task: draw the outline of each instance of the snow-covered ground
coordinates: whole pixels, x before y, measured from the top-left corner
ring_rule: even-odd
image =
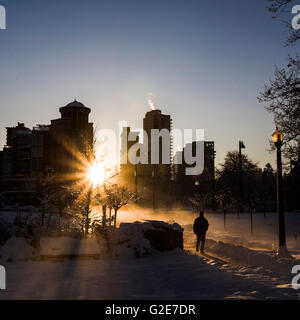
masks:
[[[0,299],[300,299],[300,290],[291,289],[291,268],[293,264],[300,264],[300,260],[291,262],[284,259],[277,259],[275,255],[276,243],[276,214],[267,214],[266,219],[260,214],[253,214],[253,235],[250,231],[250,216],[245,214],[237,218],[236,214],[227,215],[225,228],[222,214],[206,214],[210,224],[206,249],[209,253],[216,255],[219,259],[210,258],[197,255],[194,249],[195,238],[192,232],[192,223],[195,217],[194,213],[179,210],[164,212],[160,211],[154,214],[150,211],[130,208],[119,213],[119,219],[123,221],[132,221],[150,219],[169,221],[175,221],[184,226],[185,251],[177,250],[165,253],[157,253],[138,259],[119,258],[103,254],[99,260],[66,260],[62,262],[40,261],[5,263],[0,263],[6,267],[7,275],[7,290],[0,291]],[[287,242],[289,249],[297,259],[300,254],[300,213],[286,213],[287,233]]]
[[[245,268],[241,267],[237,268],[227,266],[220,262],[200,257],[196,255],[176,251],[166,253],[162,253],[136,260],[130,259],[103,258],[99,260],[83,261],[70,260],[62,262],[39,261],[35,262],[22,262],[5,264],[7,271],[7,290],[0,291],[0,299],[300,299],[300,292],[289,288],[287,283],[274,281],[266,275],[260,274],[261,270]]]
[[[224,227],[224,217],[223,213],[207,213],[206,216],[210,224],[207,237],[214,240],[244,246],[252,249],[274,251],[278,249],[278,234],[277,213],[266,213],[266,216],[262,213],[253,213],[252,218],[252,234],[251,231],[251,215],[248,213],[238,215],[235,213],[226,214],[226,221]],[[130,222],[138,220],[149,219],[157,219],[167,221],[176,221],[185,228],[185,231],[190,231],[194,220],[198,215],[194,212],[182,210],[159,211],[154,213],[150,210],[140,210],[137,208],[132,208],[120,212],[119,217],[121,220]],[[285,215],[286,230],[287,246],[292,254],[300,257],[300,212],[286,212]],[[193,233],[192,238],[194,239]]]

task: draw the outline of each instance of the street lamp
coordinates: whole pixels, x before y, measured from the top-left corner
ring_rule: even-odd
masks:
[[[282,132],[279,131],[277,127],[275,131],[272,135],[272,138],[274,143],[277,148],[279,146],[280,148],[283,142],[283,136]]]
[[[215,209],[216,205],[215,188],[215,164],[216,152],[217,151],[213,150],[210,156],[211,169],[212,179],[212,209]]]
[[[289,253],[286,246],[285,223],[284,213],[283,198],[283,188],[282,169],[281,152],[281,148],[283,141],[283,134],[276,128],[275,132],[272,135],[272,139],[277,150],[277,205],[278,215],[279,237],[279,246],[278,255],[281,256],[290,257]]]
[[[136,163],[135,165],[135,169],[134,173],[135,179],[135,188],[136,200],[136,204],[138,200],[137,201],[138,197],[137,198],[138,190],[138,168]]]
[[[156,203],[155,202],[155,177],[156,179],[155,171],[155,167],[153,167],[152,172],[152,202],[153,210],[155,210]]]
[[[244,141],[239,141],[239,191],[240,205],[239,212],[243,213],[243,199],[244,197],[243,190],[242,171],[242,149],[246,148],[243,142]]]
[[[199,197],[200,199],[199,188],[199,181],[197,180],[195,181],[196,193],[196,197],[197,205],[198,213],[200,213],[200,201]]]

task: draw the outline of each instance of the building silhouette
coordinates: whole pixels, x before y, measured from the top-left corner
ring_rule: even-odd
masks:
[[[169,200],[171,180],[171,163],[172,141],[171,137],[164,142],[162,137],[159,137],[158,146],[157,150],[153,150],[152,141],[152,130],[156,129],[160,131],[164,129],[170,134],[172,127],[172,121],[170,115],[166,115],[162,114],[161,110],[154,110],[147,112],[143,120],[143,131],[148,135],[143,137],[143,143],[147,145],[148,154],[147,155],[147,164],[141,164],[141,163],[134,165],[129,162],[120,166],[120,179],[125,185],[136,191],[141,198],[139,202],[142,205],[155,207],[167,205]],[[121,159],[128,158],[128,153],[131,146],[140,141],[138,133],[135,133],[137,139],[133,141],[128,141],[128,136],[131,131],[129,127],[125,127],[122,134],[121,153]],[[154,164],[151,163],[151,154],[155,153],[158,152],[158,163]],[[168,159],[168,163],[164,163],[162,155],[162,151],[166,152]]]
[[[50,139],[49,144],[49,151],[47,156],[48,166],[56,172],[69,174],[80,170],[84,164],[81,157],[88,158],[93,156],[93,124],[89,122],[89,115],[92,110],[79,102],[75,100],[74,101],[65,106],[60,108],[61,118],[57,119],[51,121],[51,125],[49,127],[49,135]]]
[[[139,143],[139,132],[132,132],[130,127],[123,127],[121,135],[120,166],[120,172],[119,181],[132,191],[138,193],[138,179],[137,175],[141,166],[140,164],[131,164],[129,157],[129,150],[134,144]],[[129,134],[133,134],[135,137],[135,139],[129,139]]]
[[[25,127],[24,123],[19,123],[14,127],[7,127],[6,130],[7,134],[6,139],[6,144],[1,152],[1,172],[0,170],[1,178],[1,192],[3,200],[7,200],[9,202],[22,201],[26,199],[32,201],[37,195],[36,180],[33,176],[34,165],[32,161],[32,132],[29,128]]]
[[[88,119],[91,109],[86,107],[82,103],[75,101],[59,109],[62,118],[52,120],[50,125],[38,125],[31,129],[27,128],[23,123],[18,123],[17,127],[10,127],[6,128],[7,133],[6,144],[0,154],[0,185],[3,201],[7,203],[36,203],[39,191],[38,188],[38,182],[47,170],[51,170],[60,179],[64,180],[66,176],[81,171],[83,164],[83,159],[90,159],[93,155],[93,124]]]
[[[185,172],[186,168],[193,167],[196,165],[191,165],[186,163],[185,160],[184,155],[187,150],[191,148],[193,157],[196,155],[196,143],[195,141],[190,144],[188,144],[184,147],[182,151],[177,152],[174,156],[180,159],[181,164],[175,164],[175,175],[176,195],[177,199],[184,199],[193,196],[197,192],[205,193],[210,194],[213,202],[214,202],[215,192],[215,156],[214,141],[204,141],[204,169],[202,174],[193,176],[194,175],[186,175]],[[197,180],[199,183],[196,187],[195,183]]]

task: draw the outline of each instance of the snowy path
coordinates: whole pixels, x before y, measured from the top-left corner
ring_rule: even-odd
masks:
[[[7,274],[7,291],[0,291],[0,299],[267,299],[295,299],[299,298],[298,292],[289,288],[276,288],[275,284],[270,283],[268,278],[265,282],[262,277],[256,278],[252,274],[248,274],[239,269],[235,270],[217,261],[213,261],[199,256],[174,251],[169,253],[160,254],[142,259],[130,260],[106,258],[96,261],[83,261],[77,260],[61,262],[33,262],[11,263],[6,264]]]
[[[36,262],[0,263],[6,266],[7,276],[7,290],[0,290],[0,299],[300,299],[300,291],[293,290],[290,285],[292,277],[289,268],[280,273],[269,272],[264,266],[258,256],[250,256],[250,265],[233,263],[229,264],[219,261],[200,257],[194,252],[195,237],[190,229],[195,215],[188,212],[177,212],[173,219],[185,226],[185,248],[187,252],[180,252],[176,251],[162,254],[157,254],[140,259],[126,259],[107,257],[102,257],[97,261],[93,260],[87,261],[78,260],[59,262],[42,261]],[[254,235],[249,235],[247,217],[242,217],[238,221],[234,215],[229,215],[225,229],[223,224],[222,215],[209,214],[208,218],[210,222],[209,238],[231,244],[240,244],[248,247],[255,246],[270,251],[273,247],[273,218],[257,216],[254,220],[255,231]],[[293,253],[300,255],[299,246],[300,236],[298,228],[300,215],[291,215],[288,225],[289,235],[288,244]],[[139,216],[129,213],[129,218],[142,220],[152,216]],[[167,221],[171,218],[169,211],[167,215],[155,218]],[[234,256],[249,261],[249,254],[238,256],[240,251]],[[229,256],[233,256],[230,248]]]

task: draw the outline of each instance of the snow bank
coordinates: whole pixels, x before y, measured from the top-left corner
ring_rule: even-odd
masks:
[[[294,264],[300,263],[300,262],[296,260],[290,259],[281,258],[272,253],[253,250],[249,249],[240,245],[235,245],[227,243],[220,241],[215,241],[208,238],[206,245],[206,250],[218,256],[223,257],[229,259],[234,262],[240,264],[244,264],[256,267],[261,267],[266,270],[274,272],[283,273],[289,272]]]
[[[40,241],[40,254],[42,258],[49,257],[56,257],[63,256],[67,257],[86,256],[94,255],[96,256],[100,255],[100,247],[95,239],[81,239],[67,238],[61,237],[63,238],[58,238],[42,237]]]
[[[147,222],[144,223],[140,222],[133,223],[121,223],[119,228],[112,231],[109,235],[109,242],[112,250],[112,254],[117,257],[130,258],[138,257],[142,257],[152,252],[153,251],[151,246],[150,241],[144,238],[144,233],[148,230],[152,228],[151,223]]]
[[[5,243],[11,236],[11,229],[0,219],[0,246],[5,244]]]
[[[170,224],[162,221],[148,220],[145,222],[121,223],[119,228],[112,231],[109,235],[109,241],[113,256],[129,258],[136,257],[142,257],[148,254],[152,253],[156,250],[164,251],[165,250],[171,250],[179,246],[178,238],[182,238],[183,228],[176,223]]]
[[[25,238],[20,238],[12,237],[14,238],[10,238],[0,250],[0,259],[4,261],[25,261],[30,260],[34,258],[34,254],[35,252],[33,247],[32,247],[27,243]]]
[[[160,228],[166,230],[171,230],[176,231],[183,232],[184,230],[180,225],[176,223],[170,224],[166,222],[162,221],[154,220],[145,220],[148,222],[152,225],[152,227],[159,229]]]

